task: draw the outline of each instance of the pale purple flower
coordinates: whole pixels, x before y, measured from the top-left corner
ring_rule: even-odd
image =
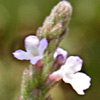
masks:
[[[64,58],[64,60],[66,60],[68,52],[61,48],[57,48],[57,49],[54,54],[54,60],[58,55],[62,55]]]
[[[80,95],[84,95],[85,94],[84,90],[88,89],[90,87],[91,83],[90,84],[91,78],[89,76],[84,73],[78,71],[80,71],[81,70],[83,61],[82,60],[80,57],[76,56],[72,56],[68,57],[64,65],[62,66],[61,67],[58,71],[53,72],[50,76],[52,79],[54,76],[55,81],[57,81],[61,79],[63,79],[64,82],[67,83],[71,84],[74,90]]]
[[[29,61],[33,64],[36,64],[38,60],[42,59],[43,57],[44,52],[48,45],[48,43],[46,39],[47,38],[43,38],[40,42],[39,39],[36,37],[38,36],[32,35],[28,36],[25,38],[25,47],[26,51],[20,50],[20,49],[14,52],[13,53],[14,57],[15,57],[20,60],[31,60]]]

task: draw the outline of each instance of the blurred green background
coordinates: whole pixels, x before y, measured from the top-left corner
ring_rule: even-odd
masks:
[[[35,34],[36,31],[39,26],[42,26],[42,24],[46,16],[48,16],[50,12],[54,5],[55,5],[61,0],[0,0],[0,100],[17,100],[18,96],[20,96],[20,86],[22,75],[22,73],[25,67],[28,67],[29,63],[29,61],[19,61],[13,57],[12,52],[20,48],[20,49],[24,49],[24,39],[27,35],[31,34]],[[69,25],[70,30],[68,35],[66,37],[62,42],[60,46],[65,49],[69,52],[69,56],[72,55],[77,55],[81,57],[84,61],[82,71],[88,74],[92,79],[92,83],[91,87],[87,90],[85,95],[83,96],[79,96],[72,88],[69,84],[66,84],[62,81],[60,85],[55,87],[51,92],[51,93],[54,98],[54,100],[100,100],[100,0],[67,0],[72,3],[73,9],[73,13],[70,24]]]

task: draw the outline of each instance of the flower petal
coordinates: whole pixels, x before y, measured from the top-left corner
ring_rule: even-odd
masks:
[[[64,60],[66,60],[68,52],[67,54],[67,51],[66,51],[61,48],[57,48],[57,49],[54,54],[54,60],[58,55],[62,54],[64,56]]]
[[[89,76],[84,73],[79,72],[77,73],[72,75],[70,79],[69,77],[69,81],[67,76],[66,79],[64,76],[63,80],[67,83],[70,83],[75,91],[80,95],[84,95],[85,94],[84,90],[88,89],[90,87],[91,83],[90,84],[91,78]]]
[[[68,74],[73,74],[81,70],[83,61],[80,57],[76,56],[71,56],[67,58],[66,63],[61,67],[62,71],[63,69],[65,73]]]
[[[36,64],[39,60],[43,58],[43,55],[40,56],[32,57],[30,61],[31,64]]]
[[[38,40],[37,36],[31,35],[25,38],[25,47],[27,52],[33,55],[38,55],[39,53],[38,47],[39,45],[39,38]]]
[[[40,41],[39,50],[42,55],[43,55],[44,52],[48,45],[48,42],[46,38],[44,38]]]
[[[27,52],[24,51],[19,49],[20,50],[18,50],[14,52],[13,53],[14,57],[20,60],[29,60],[30,58],[30,57]]]

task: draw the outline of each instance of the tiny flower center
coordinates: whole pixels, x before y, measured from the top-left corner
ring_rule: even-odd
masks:
[[[36,57],[37,56],[39,56],[38,52],[37,54],[32,55]]]

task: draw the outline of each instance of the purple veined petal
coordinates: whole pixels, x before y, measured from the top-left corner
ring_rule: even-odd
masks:
[[[40,41],[39,50],[42,55],[43,55],[44,52],[48,45],[48,42],[46,38],[44,38]]]
[[[66,60],[68,52],[61,48],[57,48],[57,49],[54,54],[54,60],[58,55],[62,54],[65,60]]]
[[[43,55],[40,56],[32,57],[30,61],[31,64],[36,64],[39,60],[43,58]]]
[[[35,54],[35,55],[39,53],[38,46],[39,48],[39,38],[38,40],[37,36],[31,35],[29,37],[28,35],[25,39],[25,47],[27,52],[33,55]]]
[[[71,84],[74,90],[80,95],[84,95],[85,94],[84,90],[88,89],[90,87],[91,83],[90,84],[91,78],[89,76],[84,73],[79,72],[77,73],[72,75],[70,79],[71,80],[67,80],[67,76],[66,79],[64,76],[63,80],[67,83]]]
[[[24,51],[19,49],[20,50],[18,50],[14,52],[13,53],[14,57],[20,60],[29,60],[30,58],[30,57],[27,52]]]
[[[64,71],[66,74],[73,74],[81,70],[83,62],[83,61],[80,57],[76,56],[72,56],[68,57],[65,64],[61,67]]]

